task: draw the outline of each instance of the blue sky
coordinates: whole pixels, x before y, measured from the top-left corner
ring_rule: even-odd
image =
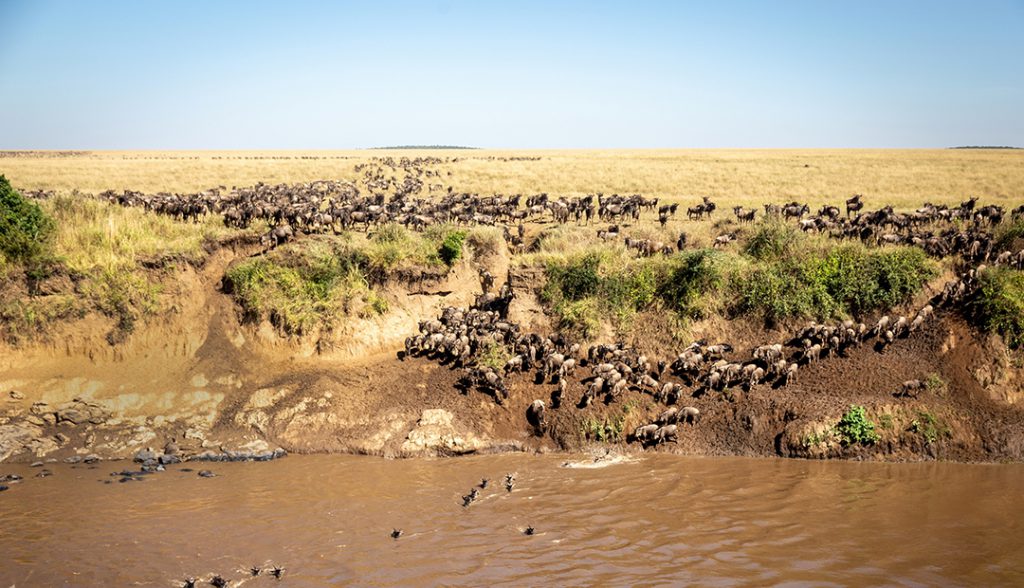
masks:
[[[940,147],[969,144],[1024,145],[1024,0],[981,1],[579,2],[110,2],[0,0],[0,149],[329,149],[405,144],[453,144],[503,148],[788,147]]]

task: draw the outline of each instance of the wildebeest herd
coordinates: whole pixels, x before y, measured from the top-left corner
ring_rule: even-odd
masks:
[[[679,406],[684,400],[718,392],[721,398],[733,387],[748,391],[757,385],[786,386],[795,381],[799,368],[832,357],[844,357],[850,349],[872,343],[876,352],[882,352],[896,340],[906,338],[927,327],[935,315],[935,305],[948,306],[953,300],[941,293],[928,304],[908,315],[882,316],[871,325],[851,320],[825,324],[811,323],[787,341],[755,346],[745,358],[728,343],[694,342],[672,358],[652,359],[634,348],[620,344],[595,344],[585,350],[559,333],[547,336],[525,332],[501,310],[446,307],[438,319],[419,323],[419,334],[406,338],[404,356],[424,356],[463,371],[462,386],[488,392],[499,405],[510,399],[508,379],[517,372],[534,372],[533,385],[554,384],[549,401],[534,399],[526,410],[527,423],[539,434],[544,433],[548,410],[564,408],[570,382],[583,391],[577,403],[569,403],[582,410],[599,401],[609,404],[621,401],[627,390],[647,394],[658,404],[667,407],[651,423],[637,427],[629,438],[646,446],[677,440],[679,424],[697,425],[702,413],[694,406]],[[506,351],[508,358],[501,367],[481,361],[481,351],[496,346]],[[975,269],[946,287],[948,291],[976,287]]]
[[[652,359],[633,348],[618,344],[597,344],[582,353],[581,346],[559,333],[547,336],[523,332],[501,312],[446,308],[440,320],[421,323],[421,333],[407,339],[405,354],[427,356],[465,371],[464,383],[493,395],[499,404],[510,398],[508,379],[514,372],[535,371],[534,384],[554,384],[549,401],[535,399],[525,411],[528,423],[539,435],[544,431],[549,409],[562,409],[571,381],[583,391],[578,402],[569,403],[582,410],[596,401],[617,403],[627,390],[649,394],[654,401],[667,407],[649,423],[637,427],[628,438],[646,446],[678,440],[680,424],[697,425],[702,413],[695,407],[681,405],[685,399],[757,386],[785,387],[795,381],[802,367],[827,359],[845,357],[851,349],[870,344],[880,354],[897,340],[911,337],[934,321],[937,309],[956,308],[975,293],[984,262],[1024,269],[1024,250],[994,252],[995,240],[990,230],[1004,214],[1000,207],[975,208],[974,198],[953,208],[928,205],[911,214],[896,213],[889,207],[844,220],[835,207],[826,207],[823,214],[803,219],[810,207],[794,204],[782,206],[780,214],[802,224],[806,219],[823,226],[836,238],[879,236],[876,243],[912,243],[938,257],[959,254],[966,269],[919,309],[904,315],[882,315],[868,324],[850,319],[831,323],[812,323],[785,341],[755,346],[744,357],[729,344],[696,341],[672,358]],[[480,364],[476,351],[486,346],[500,346],[510,357],[502,367]],[[644,255],[671,252],[661,244],[652,245],[627,238],[626,245]],[[919,380],[908,380],[896,396],[911,396],[924,386]],[[847,215],[864,209],[859,196],[847,201]],[[961,226],[936,232],[932,227],[942,222],[957,223]],[[1024,213],[1024,206],[1010,213],[1017,219]],[[685,248],[685,234],[681,235],[678,248]],[[614,225],[608,232],[619,233]]]
[[[595,402],[618,402],[627,389],[644,393],[668,408],[630,434],[631,439],[649,446],[677,439],[680,424],[697,425],[701,411],[682,404],[686,398],[763,385],[784,387],[795,381],[803,366],[846,354],[850,349],[871,343],[878,352],[928,326],[938,310],[961,305],[978,289],[978,276],[986,264],[1024,269],[1024,251],[998,251],[994,230],[1005,218],[1024,219],[1024,205],[1008,211],[997,205],[979,206],[975,197],[954,206],[927,203],[912,212],[899,212],[889,206],[867,211],[862,195],[855,195],[840,206],[823,205],[814,215],[806,202],[765,203],[762,210],[737,206],[731,209],[737,225],[754,222],[759,215],[795,224],[800,230],[839,239],[856,239],[874,246],[897,244],[917,246],[935,258],[959,256],[961,273],[927,304],[906,315],[880,317],[868,323],[851,320],[806,326],[786,341],[769,342],[741,353],[728,343],[699,341],[668,357],[653,359],[625,345],[595,345],[585,350],[561,334],[526,333],[508,318],[508,308],[515,295],[507,281],[495,294],[493,276],[481,274],[483,292],[469,309],[447,307],[436,320],[421,321],[418,333],[406,339],[404,355],[428,357],[462,370],[462,386],[488,392],[500,405],[510,399],[509,378],[517,372],[533,372],[535,385],[554,385],[549,399],[531,401],[525,416],[537,433],[545,431],[549,411],[574,406],[582,411]],[[416,230],[439,223],[501,225],[514,252],[525,248],[524,221],[588,224],[597,221],[611,223],[596,232],[601,241],[623,240],[626,247],[641,256],[669,254],[691,245],[685,230],[674,241],[626,237],[620,228],[650,212],[664,228],[677,214],[679,203],[659,204],[659,198],[620,194],[553,197],[547,194],[485,196],[435,188],[442,174],[428,167],[442,162],[428,159],[379,160],[357,166],[364,189],[351,182],[331,180],[227,189],[223,186],[195,194],[102,193],[110,201],[192,221],[211,213],[221,214],[229,227],[247,227],[257,220],[269,225],[263,241],[270,247],[309,233],[335,233],[397,223]],[[687,220],[713,219],[719,206],[710,198],[685,208]],[[729,222],[716,224],[728,229],[713,237],[710,245],[723,248],[737,239],[738,229]],[[582,391],[579,398],[567,399],[571,384]],[[900,394],[912,394],[918,387],[910,380]],[[437,197],[417,196],[424,190],[445,192]],[[385,170],[404,173],[402,180]]]
[[[919,309],[904,315],[884,315],[869,324],[848,320],[825,324],[813,323],[795,333],[789,340],[752,347],[746,357],[738,356],[731,344],[696,341],[672,358],[652,360],[637,350],[620,344],[599,344],[590,347],[584,355],[580,344],[571,342],[559,333],[546,336],[535,333],[525,333],[500,310],[446,308],[439,320],[422,322],[419,334],[407,339],[405,355],[423,355],[465,370],[464,382],[493,395],[499,404],[510,398],[507,380],[515,372],[535,371],[535,384],[555,383],[550,399],[550,409],[562,409],[571,378],[582,368],[586,375],[577,381],[583,392],[575,407],[584,409],[596,401],[617,402],[628,389],[649,394],[654,401],[668,407],[650,423],[637,427],[629,438],[646,446],[677,440],[680,423],[695,425],[700,421],[700,411],[692,406],[678,406],[685,398],[725,392],[737,387],[748,390],[757,385],[786,386],[795,381],[801,367],[832,357],[842,358],[853,348],[872,343],[875,351],[882,353],[895,342],[926,328],[934,319],[936,310],[956,307],[972,296],[978,286],[978,275],[985,267],[972,264],[991,258],[993,236],[976,226],[955,234],[964,236],[960,250],[967,269]],[[537,398],[527,407],[526,418],[536,432],[543,433],[549,404]],[[477,362],[478,351],[487,346],[499,346],[511,356],[502,367]],[[1004,251],[994,256],[993,264],[1022,268],[1024,251]],[[910,380],[897,395],[910,395],[921,388],[920,381]],[[960,216],[973,205],[967,202],[952,213]],[[975,225],[986,222],[983,214]],[[505,292],[509,300],[513,294],[509,288]]]

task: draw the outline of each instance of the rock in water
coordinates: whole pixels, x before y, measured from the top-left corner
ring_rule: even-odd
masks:
[[[155,461],[158,457],[155,452],[151,448],[147,448],[136,453],[134,457],[134,461],[142,463],[150,461]]]

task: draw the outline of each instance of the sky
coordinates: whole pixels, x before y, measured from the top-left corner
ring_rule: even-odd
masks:
[[[344,149],[392,145],[443,144],[495,148],[946,147],[960,145],[1024,145],[1024,0],[928,0],[644,2],[563,1],[275,2],[156,2],[0,0],[0,149]]]

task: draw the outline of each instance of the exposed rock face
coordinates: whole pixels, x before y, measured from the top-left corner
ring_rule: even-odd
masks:
[[[401,447],[402,453],[413,454],[433,453],[438,454],[463,454],[473,452],[482,448],[484,444],[467,428],[460,429],[454,425],[454,417],[451,412],[443,409],[428,409],[423,411],[414,429],[410,431]]]
[[[103,422],[111,416],[110,412],[98,404],[85,401],[77,397],[71,402],[59,405],[54,412],[55,419],[57,424],[68,423],[71,425],[79,425],[87,423],[95,425]]]
[[[818,459],[824,459],[839,453],[841,449],[838,439],[835,435],[831,423],[802,419],[788,423],[778,440],[777,453],[784,456]]]
[[[276,447],[260,439],[245,441],[235,441],[226,443],[221,446],[219,451],[207,451],[194,456],[189,460],[193,461],[267,461],[285,456],[286,452],[281,447]]]
[[[23,422],[0,425],[0,463],[12,456],[28,451],[36,455],[42,455],[57,448],[56,442],[42,438],[43,431],[41,427]]]

